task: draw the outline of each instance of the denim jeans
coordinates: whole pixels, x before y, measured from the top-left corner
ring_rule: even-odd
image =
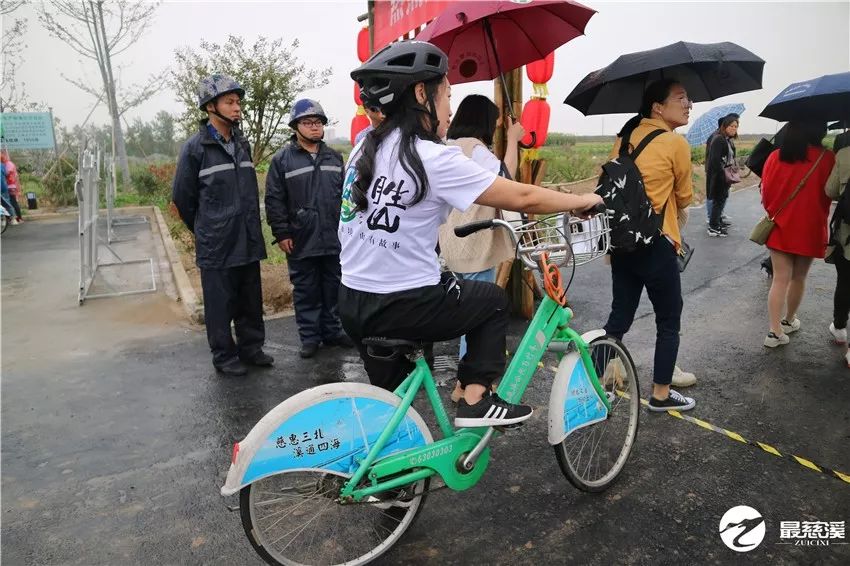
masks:
[[[496,273],[496,268],[491,268],[489,269],[477,272],[465,273],[461,273],[464,280],[470,280],[483,281],[491,283],[495,283]],[[459,359],[462,359],[466,353],[467,347],[465,335],[460,337],[459,355]]]
[[[657,332],[654,359],[653,382],[660,385],[670,385],[678,353],[680,338],[680,325],[683,302],[681,292],[681,283],[677,260],[673,245],[666,237],[658,236],[651,245],[629,253],[611,254],[613,289],[612,309],[605,327],[605,332],[621,340],[631,327],[644,287],[654,308]]]

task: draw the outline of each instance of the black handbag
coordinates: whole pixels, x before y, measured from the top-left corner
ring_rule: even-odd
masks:
[[[679,269],[679,273],[684,272],[687,266],[690,261],[695,249],[682,239],[681,245],[677,254],[677,258]]]
[[[762,137],[754,147],[747,159],[746,164],[750,170],[761,178],[764,166],[769,156],[776,148],[772,141]]]

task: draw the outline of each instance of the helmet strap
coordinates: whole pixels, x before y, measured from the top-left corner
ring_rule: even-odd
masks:
[[[297,122],[294,129],[296,134],[296,138],[301,142],[309,144],[318,144],[323,140],[324,136],[324,130],[321,135],[315,138],[308,137],[302,134],[299,128]]]
[[[428,113],[431,119],[431,131],[435,136],[438,130],[439,120],[437,116],[435,104],[434,99],[432,93],[428,91],[426,86],[426,93],[428,100]]]
[[[207,112],[213,114],[223,121],[232,128],[239,130],[240,121],[231,119],[226,117],[219,112],[217,108],[218,97],[211,101],[213,106],[213,110],[207,110]]]

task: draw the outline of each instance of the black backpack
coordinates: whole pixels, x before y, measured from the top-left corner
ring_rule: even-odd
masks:
[[[602,165],[603,172],[599,179],[596,193],[603,198],[611,228],[610,236],[612,253],[630,252],[642,246],[650,244],[660,232],[663,218],[655,212],[646,194],[642,176],[635,163],[638,156],[651,141],[666,130],[658,129],[649,133],[632,152],[628,153],[630,132],[624,134],[618,157]]]
[[[839,241],[839,232],[842,222],[850,225],[850,183],[846,183],[843,191],[839,197],[829,225],[830,230],[829,245],[833,245],[843,249],[850,246],[850,241],[843,242]]]

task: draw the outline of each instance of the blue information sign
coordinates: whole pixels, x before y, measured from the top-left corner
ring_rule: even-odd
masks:
[[[0,117],[0,143],[4,147],[14,150],[21,149],[55,149],[51,112],[8,113],[4,112]]]

